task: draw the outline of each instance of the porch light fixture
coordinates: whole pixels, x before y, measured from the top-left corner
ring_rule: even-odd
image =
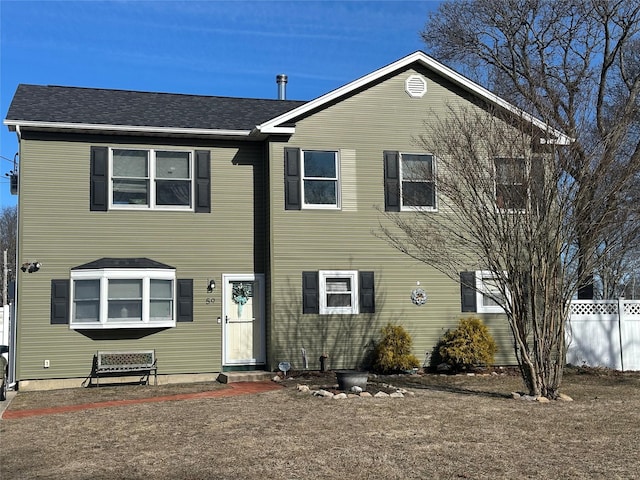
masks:
[[[207,287],[207,291],[208,293],[212,293],[216,286],[215,281],[214,279],[210,279]]]
[[[37,272],[41,267],[42,265],[40,262],[36,261],[34,262],[26,262],[22,264],[21,268],[22,272],[26,272],[31,273]]]

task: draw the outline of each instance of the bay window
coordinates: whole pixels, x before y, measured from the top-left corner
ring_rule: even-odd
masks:
[[[119,328],[172,327],[176,324],[175,301],[175,270],[155,269],[151,270],[139,269],[97,269],[71,271],[71,294],[72,302],[70,328]]]

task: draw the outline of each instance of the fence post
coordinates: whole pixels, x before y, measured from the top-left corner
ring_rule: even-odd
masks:
[[[625,371],[624,366],[624,352],[623,333],[623,328],[624,302],[624,296],[620,296],[618,300],[618,320],[620,348],[621,371],[623,372]]]

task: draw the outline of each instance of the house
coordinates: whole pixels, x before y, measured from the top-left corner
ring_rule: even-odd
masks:
[[[422,359],[465,312],[476,311],[489,326],[500,347],[497,363],[513,365],[512,340],[504,315],[484,303],[480,276],[479,292],[470,291],[435,270],[405,256],[372,234],[384,209],[408,215],[417,207],[439,214],[437,184],[410,185],[402,173],[405,162],[437,163],[431,152],[420,151],[413,140],[434,113],[445,114],[447,105],[483,102],[504,109],[515,109],[503,100],[419,51],[311,101],[250,99],[20,84],[4,122],[20,140],[19,230],[17,314],[16,377],[21,388],[76,386],[90,373],[93,355],[99,350],[155,349],[161,381],[215,378],[218,372],[233,370],[276,370],[280,362],[288,361],[294,369],[319,369],[319,356],[328,355],[328,368],[359,368],[386,323],[401,323],[413,337],[415,354]],[[429,188],[418,204],[406,204],[401,188]]]

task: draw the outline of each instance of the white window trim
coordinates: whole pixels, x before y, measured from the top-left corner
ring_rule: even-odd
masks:
[[[491,279],[496,277],[495,273],[491,271],[476,271],[476,309],[477,313],[505,313],[504,309],[500,306],[485,306],[483,301],[485,289],[485,284],[484,279]],[[507,297],[509,294],[507,291]]]
[[[194,150],[185,149],[157,148],[128,148],[127,146],[109,147],[109,167],[108,180],[109,210],[150,210],[173,211],[194,211],[195,180],[194,167],[194,162],[195,154]],[[142,205],[128,204],[113,204],[113,150],[123,150],[144,151],[148,153],[148,174],[147,179],[149,182],[149,204]],[[191,188],[190,189],[190,206],[170,205],[163,205],[159,206],[155,205],[156,181],[155,171],[156,163],[156,152],[164,152],[189,153],[189,167]]]
[[[436,170],[437,164],[435,155],[429,153],[399,152],[399,158],[398,162],[399,166],[399,173],[400,183],[399,187],[400,191],[400,199],[401,211],[419,211],[438,212],[438,197],[437,193]],[[434,187],[434,206],[405,206],[403,198],[403,177],[402,156],[404,155],[408,155],[431,156],[432,160],[432,168],[434,179],[432,182],[427,181],[423,181],[420,183],[433,183]]]
[[[358,281],[359,277],[359,273],[357,270],[345,271],[333,271],[319,270],[319,314],[359,314],[359,285]],[[351,279],[351,299],[352,303],[351,307],[331,307],[327,306],[326,297],[327,293],[326,288],[326,282],[327,278],[347,278]]]
[[[138,328],[160,328],[175,327],[177,314],[176,287],[176,280],[175,269],[155,269],[107,268],[103,269],[80,270],[71,272],[70,303],[71,318],[69,323],[71,329],[115,329]],[[131,279],[142,280],[142,320],[131,322],[108,322],[108,281],[115,279]],[[75,280],[100,280],[99,322],[74,322],[75,314]],[[150,321],[150,280],[172,280],[173,299],[172,320]]]
[[[300,149],[300,174],[301,206],[302,209],[331,210],[341,210],[341,170],[340,151],[331,149],[317,149],[309,148],[309,149]],[[304,170],[304,153],[313,151],[331,152],[335,154],[336,179],[335,177],[336,187],[336,204],[307,204],[305,201],[305,193],[304,182],[306,178]],[[309,177],[309,179],[319,179],[319,177]]]

